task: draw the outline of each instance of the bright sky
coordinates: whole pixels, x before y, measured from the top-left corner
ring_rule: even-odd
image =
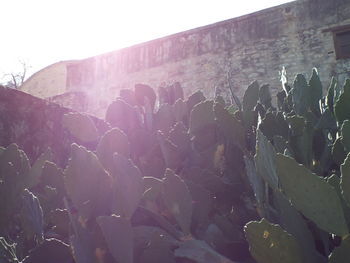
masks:
[[[48,65],[63,60],[80,59],[100,54],[175,33],[217,22],[288,2],[292,0],[206,0],[143,0],[45,0],[1,0],[0,9],[0,83],[4,73],[15,72],[21,70],[20,61],[24,61],[31,66],[30,74]]]

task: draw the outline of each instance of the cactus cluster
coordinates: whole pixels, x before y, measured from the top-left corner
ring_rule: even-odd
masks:
[[[0,262],[121,263],[164,262],[230,263],[267,262],[346,262],[350,257],[349,231],[350,227],[350,113],[349,105],[350,80],[341,88],[333,79],[326,95],[315,69],[309,82],[303,75],[298,74],[292,85],[284,82],[274,108],[268,84],[261,86],[255,81],[247,89],[241,102],[233,93],[232,104],[219,97],[208,99],[199,90],[186,99],[179,83],[159,88],[158,95],[150,86],[139,84],[132,90],[121,90],[119,96],[108,108],[105,119],[111,127],[103,136],[99,136],[95,125],[88,116],[80,113],[70,113],[63,116],[62,125],[78,141],[71,145],[70,158],[66,167],[58,167],[49,149],[32,164],[15,143],[0,149]],[[82,147],[79,142],[87,143],[95,149]]]

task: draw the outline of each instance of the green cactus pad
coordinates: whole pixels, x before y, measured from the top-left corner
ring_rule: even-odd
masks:
[[[0,263],[19,263],[19,261],[16,255],[16,248],[15,244],[10,244],[6,241],[4,237],[0,237]]]
[[[158,131],[157,136],[158,141],[165,161],[166,167],[171,169],[175,169],[180,165],[183,160],[185,156],[181,153],[179,147],[177,146],[167,139],[165,137],[160,131]]]
[[[29,240],[33,238],[41,241],[43,238],[43,224],[44,226],[43,218],[43,212],[38,199],[33,193],[26,189],[25,189],[22,195],[22,200],[21,219],[22,227],[27,239]]]
[[[111,185],[112,179],[109,175],[103,168],[97,157],[93,152],[89,151],[84,147],[76,144],[72,144],[71,149],[71,158],[64,172],[64,182],[67,193],[74,205],[82,216],[87,219],[106,212],[110,203],[111,193]]]
[[[193,200],[192,226],[193,224],[200,225],[204,225],[208,223],[209,221],[209,217],[210,213],[214,207],[213,206],[213,194],[211,193],[203,187],[190,181],[186,181],[191,196]]]
[[[153,109],[151,105],[151,103],[147,97],[145,99],[144,113],[143,115],[144,121],[144,125],[147,129],[148,131],[152,131],[153,129],[153,120],[154,118]]]
[[[288,144],[296,160],[301,163],[307,165],[305,166],[310,166],[312,162],[313,152],[312,143],[313,145],[314,128],[311,122],[304,122],[304,125],[302,125],[302,121],[304,118],[301,119],[298,117],[288,119],[295,121],[291,126],[291,134]]]
[[[268,112],[262,120],[259,126],[260,129],[267,138],[271,141],[272,141],[273,137],[277,135],[282,137],[286,139],[288,138],[289,129],[287,121],[284,118],[282,113],[278,112],[277,114],[270,112]]]
[[[341,94],[340,95],[338,99],[335,103],[334,110],[335,115],[338,122],[342,122],[347,119],[350,120],[350,102],[349,104],[350,98],[350,79],[347,79],[343,88],[343,93]]]
[[[68,113],[63,115],[62,122],[62,126],[68,129],[71,134],[78,139],[83,142],[93,142],[97,140],[98,138],[98,132],[96,127],[91,118],[86,115],[79,113],[75,113],[71,112],[73,113]]]
[[[342,191],[343,196],[349,207],[350,207],[350,153],[349,153],[346,158],[344,162],[341,166],[340,168],[341,170],[341,180],[340,184]]]
[[[160,130],[165,134],[167,135],[175,123],[175,119],[172,106],[168,104],[162,104],[157,112],[154,116],[154,124],[155,130]]]
[[[96,256],[95,242],[93,233],[90,231],[78,221],[78,219],[70,213],[69,214],[70,218],[70,222],[72,226],[73,231],[73,235],[70,236],[70,246],[75,263],[94,263],[98,262]]]
[[[265,200],[265,184],[262,178],[263,177],[258,176],[254,161],[251,157],[244,156],[244,158],[246,173],[248,177],[250,183],[253,189],[256,200],[260,206]]]
[[[148,247],[149,245],[150,240],[155,236],[162,236],[164,237],[166,242],[174,244],[178,244],[178,241],[171,236],[166,231],[159,227],[143,225],[137,225],[139,226],[135,226],[132,228],[133,232],[134,248],[137,250],[142,250]]]
[[[187,114],[188,114],[187,104],[185,103],[183,99],[179,99],[174,103],[173,107],[173,111],[176,122],[181,122],[186,121],[187,117],[188,118]]]
[[[182,87],[180,83],[181,82],[176,82],[172,85],[174,96],[174,102],[175,102],[179,99],[184,99],[184,92]]]
[[[201,240],[191,239],[193,240],[188,240],[184,242],[175,250],[174,255],[179,258],[184,258],[190,260],[190,262],[205,263],[235,263],[217,252],[205,242]]]
[[[143,177],[143,179],[145,187],[145,191],[143,194],[143,199],[145,199],[151,201],[155,201],[158,196],[161,192],[162,186],[162,180],[154,177],[150,177],[146,176],[148,177]]]
[[[69,218],[68,211],[65,209],[55,209],[50,212],[48,218],[49,216],[49,223],[53,225],[54,227],[54,232],[62,236],[69,236]]]
[[[129,263],[133,263],[133,231],[129,220],[119,216],[113,215],[111,216],[101,216],[97,218],[97,222],[101,229],[105,240],[107,244],[109,251],[113,256],[117,262]]]
[[[135,258],[135,263],[150,263],[157,262],[176,263],[175,258],[173,254],[173,249],[178,243],[166,233],[166,232],[159,228],[155,227],[142,226],[138,226],[133,228],[134,232],[135,240],[142,241],[143,244],[139,244],[139,246],[143,246],[142,252],[139,257]]]
[[[113,128],[104,134],[99,143],[96,149],[96,153],[103,166],[109,171],[111,171],[113,166],[113,154],[118,153],[129,158],[130,154],[130,147],[128,139],[124,132],[117,128]]]
[[[340,246],[335,248],[332,252],[329,258],[329,263],[348,263],[350,258],[350,236],[347,236],[347,237],[343,239]]]
[[[276,172],[276,151],[272,145],[258,128],[257,130],[256,149],[256,153],[254,158],[255,160],[256,168],[258,173],[272,188],[277,189],[279,184],[279,179]]]
[[[291,135],[294,136],[300,136],[302,135],[305,128],[306,123],[305,122],[305,118],[301,116],[295,115],[292,116],[288,117],[287,116],[286,120],[288,123],[291,130]]]
[[[331,113],[334,113],[334,109],[335,95],[335,88],[337,84],[337,83],[334,77],[332,77],[330,85],[328,89],[327,95],[326,98],[326,104]]]
[[[261,86],[259,90],[259,102],[267,109],[271,107],[272,106],[271,101],[272,100],[269,86],[270,85],[266,84],[262,86]]]
[[[60,240],[52,238],[51,239],[47,239],[39,246],[31,251],[30,252],[29,256],[22,261],[22,263],[36,263],[40,262],[61,263],[65,263],[72,262],[73,260],[71,253],[70,247],[66,244]]]
[[[114,165],[112,174],[116,181],[115,183],[116,199],[115,201],[117,205],[115,209],[115,213],[119,215],[123,216],[127,218],[131,218],[131,217],[138,206],[144,192],[144,185],[142,175],[140,171],[136,165],[129,159],[117,153],[113,154],[113,161]]]
[[[213,101],[207,100],[206,100],[194,106],[191,112],[190,116],[189,129],[190,133],[195,135],[195,134],[200,132],[203,129],[210,126],[215,124],[215,117],[213,109]]]
[[[59,168],[58,168],[56,164],[48,161],[46,161],[43,167],[42,172],[41,182],[43,185],[51,187],[56,189],[57,193],[62,197],[66,195],[66,192],[63,179],[64,181],[63,171]]]
[[[293,89],[292,87],[291,93],[293,104],[294,109],[297,115],[304,115],[307,111],[310,105],[309,91],[309,87],[307,82],[305,78],[302,74],[298,74],[295,79],[293,85]]]
[[[163,184],[163,188],[162,195],[166,205],[168,209],[174,217],[177,222],[182,230],[186,234],[190,234],[190,227],[191,223],[193,206],[192,205],[192,198],[188,189],[188,188],[182,179],[171,170],[167,169],[165,173],[165,178]]]
[[[133,90],[129,89],[121,89],[119,92],[119,94],[120,98],[126,102],[127,103],[133,106],[137,105],[136,104],[135,92]]]
[[[315,113],[320,113],[319,102],[319,101],[322,97],[322,94],[323,88],[316,69],[314,68],[312,72],[312,75],[309,81],[308,90],[310,109]]]
[[[21,197],[24,189],[30,186],[29,181],[28,174],[30,170],[30,166],[29,161],[27,157],[24,152],[20,150],[16,144],[11,144],[0,154],[0,209],[1,213],[0,220],[0,231],[7,229],[13,220],[13,214],[17,212],[20,208],[21,203]]]
[[[52,161],[52,153],[50,149],[47,149],[45,152],[40,155],[34,163],[30,170],[28,175],[29,179],[29,188],[34,186],[38,184],[40,182],[43,171],[44,165],[46,161]]]
[[[343,145],[347,152],[350,152],[350,120],[345,120],[342,125],[341,127],[341,131],[342,137],[341,141]]]
[[[147,98],[150,103],[152,109],[154,108],[156,100],[156,94],[153,89],[149,86],[144,84],[136,84],[134,88],[134,92],[137,104],[140,105],[145,106],[145,98]]]
[[[341,141],[341,137],[337,138],[332,147],[332,158],[337,165],[341,165],[344,161],[344,158],[345,160],[347,154]]]
[[[276,160],[277,174],[278,175],[282,190],[294,206],[306,217],[313,221],[317,226],[326,231],[340,236],[344,236],[349,233],[340,200],[335,189],[323,179],[314,174],[304,166],[297,163],[294,159],[285,156],[281,154],[277,154]]]
[[[107,109],[105,119],[112,127],[117,127],[121,129],[123,131],[127,133],[139,127],[140,127],[140,122],[138,118],[135,110],[132,106],[121,99],[117,99],[111,103]]]
[[[278,225],[273,224],[269,223],[266,219],[262,219],[260,222],[254,221],[249,223],[245,225],[244,230],[246,237],[250,247],[250,251],[255,260],[259,263],[303,263],[302,251],[298,242],[294,237],[284,230]]]
[[[189,134],[187,129],[182,122],[178,122],[174,125],[173,129],[170,130],[168,139],[174,144],[178,147],[179,147],[182,152],[186,152],[189,148],[190,147],[191,139],[190,134]]]
[[[307,223],[302,216],[280,191],[273,191],[273,199],[274,203],[277,207],[279,216],[279,223],[282,228],[295,237],[298,242],[303,253],[303,258],[306,259],[305,262],[311,263],[320,263],[320,256],[316,250],[313,237],[311,232],[308,227]]]
[[[243,112],[248,112],[253,110],[257,103],[259,99],[259,85],[257,81],[255,81],[249,85],[244,94],[242,103],[243,107]]]
[[[273,142],[274,147],[276,151],[276,152],[280,153],[284,153],[284,152],[288,147],[287,142],[283,137],[278,135],[274,135],[272,140]]]
[[[23,178],[22,182],[23,184],[27,184],[27,179],[24,178],[28,175],[28,174],[30,170],[30,166],[28,157],[27,156],[24,152],[25,151],[20,150],[17,144],[13,143],[12,143],[1,153],[0,158],[0,169],[9,164],[16,172],[17,176],[22,176]],[[7,177],[6,173],[0,171],[0,175],[2,179],[8,178]]]
[[[350,206],[347,205],[347,202],[346,202],[342,193],[341,184],[341,178],[334,174],[327,178],[327,182],[334,187],[338,195],[341,200],[342,205],[344,213],[344,214],[348,227],[350,227]]]
[[[245,132],[244,128],[240,122],[231,114],[229,112],[227,109],[225,109],[223,105],[219,103],[215,103],[214,107],[214,111],[217,124],[220,128],[226,138],[232,143],[238,145],[241,149],[245,149],[246,145],[245,140]]]
[[[203,95],[202,91],[198,90],[189,96],[186,102],[188,113],[190,113],[193,107],[197,104],[201,102],[206,100],[205,96]]]

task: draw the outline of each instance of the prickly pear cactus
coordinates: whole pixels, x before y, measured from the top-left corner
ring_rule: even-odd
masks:
[[[334,188],[327,183],[324,179],[319,177],[311,172],[304,166],[297,163],[294,159],[285,156],[281,154],[277,154],[276,160],[277,174],[281,184],[281,188],[287,197],[296,208],[299,211],[305,216],[317,224],[321,229],[339,236],[344,236],[348,234],[349,230],[346,223],[340,200]]]
[[[182,179],[171,170],[167,169],[165,173],[165,178],[163,184],[163,190],[162,195],[166,205],[168,209],[174,217],[177,222],[182,230],[185,234],[189,234],[190,232],[191,221],[193,209],[192,204],[192,198],[188,189],[186,185]]]
[[[68,113],[63,116],[62,122],[62,126],[68,129],[71,134],[78,139],[83,142],[93,142],[97,140],[98,138],[98,133],[96,127],[90,117],[86,115],[78,113]]]
[[[215,125],[215,116],[213,110],[213,101],[206,100],[194,106],[191,112],[190,119],[189,127],[190,133],[195,134],[199,133],[202,129],[212,125]]]
[[[111,103],[107,109],[105,119],[112,127],[116,127],[127,133],[139,127],[140,127],[140,122],[137,116],[137,113],[133,106],[132,106],[126,102],[121,99],[117,99]]]
[[[295,238],[287,232],[282,229],[279,225],[270,224],[267,220],[263,219],[259,222],[254,221],[249,223],[244,227],[245,234],[250,246],[250,251],[252,255],[259,263],[282,262],[299,263],[303,262],[302,252],[299,244]]]
[[[347,152],[350,152],[350,120],[345,120],[342,125],[341,127],[341,131],[342,137],[341,141],[344,147]]]
[[[122,216],[126,218],[131,218],[139,204],[145,189],[141,172],[135,164],[129,159],[119,154],[115,153],[113,156],[113,161],[114,165],[112,175],[115,179],[115,188],[114,186],[115,201],[117,205],[113,209],[116,214]]]
[[[326,95],[322,95],[322,85],[317,72],[313,70],[310,80],[299,74],[290,86],[283,71],[283,89],[277,95],[277,108],[267,85],[259,86],[255,80],[246,90],[241,102],[230,86],[233,105],[217,93],[214,100],[207,100],[199,90],[186,99],[179,83],[160,87],[158,97],[150,86],[137,84],[134,90],[121,90],[120,95],[107,109],[106,118],[112,128],[107,127],[104,135],[98,133],[92,118],[80,113],[66,113],[61,123],[76,142],[71,146],[70,159],[60,168],[54,161],[60,153],[47,151],[36,160],[30,160],[14,143],[0,148],[0,262],[60,262],[64,263],[163,262],[167,263],[184,262],[208,263],[239,262],[302,262],[319,263],[348,261],[350,216],[349,165],[349,111],[348,100],[350,81],[346,82],[344,89],[333,79]]]
[[[38,199],[35,195],[26,189],[25,189],[22,196],[23,204],[22,203],[21,215],[22,227],[28,240],[34,238],[40,241],[43,239],[43,224],[44,226],[43,217],[43,212]]]
[[[17,257],[16,255],[15,248],[15,244],[12,244],[12,245],[7,242],[4,237],[0,237],[0,263],[18,263],[20,262]]]
[[[310,103],[309,102],[310,99],[308,89],[309,89],[308,84],[304,76],[300,74],[298,74],[295,79],[293,85],[291,92],[294,108],[295,111],[297,115],[304,115],[308,109]]]
[[[112,178],[103,168],[96,155],[92,152],[87,150],[85,147],[72,144],[71,151],[71,158],[64,172],[64,183],[68,195],[81,216],[86,219],[106,213],[110,209],[111,189]]]
[[[151,106],[152,110],[154,108],[156,100],[156,94],[153,89],[149,86],[144,84],[136,84],[134,88],[134,91],[136,102],[138,105],[145,106],[146,104],[146,99],[145,101],[146,97]]]
[[[236,144],[242,149],[245,149],[246,145],[245,140],[245,131],[243,125],[226,109],[225,109],[223,105],[219,103],[215,103],[214,106],[214,112],[216,120],[217,125],[218,125],[225,136],[231,143]]]
[[[343,91],[336,102],[334,107],[334,111],[337,121],[342,122],[347,119],[350,120],[350,104],[348,103],[350,99],[350,81],[348,78],[343,88]]]
[[[165,134],[167,135],[175,123],[175,117],[173,111],[173,107],[169,104],[165,104],[161,105],[157,113],[155,114],[154,119],[154,125],[156,130],[160,130],[161,131]]]
[[[334,250],[330,256],[329,259],[329,263],[347,263],[350,257],[350,236],[348,236],[342,240],[340,246],[334,249]]]
[[[323,89],[322,84],[319,78],[318,74],[317,69],[314,68],[312,72],[312,75],[310,79],[308,84],[309,106],[311,111],[316,114],[320,114],[320,109],[319,102],[322,98],[322,93]]]
[[[197,104],[201,102],[206,100],[205,96],[203,95],[202,91],[198,90],[189,96],[186,102],[188,112],[190,113],[193,107]]]
[[[113,163],[113,154],[118,153],[126,157],[130,157],[130,146],[128,138],[124,132],[117,128],[114,128],[104,134],[99,143],[96,150],[96,153],[103,166],[109,171],[112,171]]]
[[[341,166],[341,180],[340,184],[342,191],[343,196],[345,200],[349,206],[350,208],[350,153],[349,153],[343,164]]]
[[[1,213],[0,222],[0,234],[7,229],[13,220],[12,219],[15,213],[20,210],[22,202],[21,197],[24,189],[29,186],[29,181],[28,174],[30,170],[30,166],[28,158],[22,150],[20,150],[16,144],[11,144],[4,150],[3,150],[0,156],[0,209]]]
[[[117,262],[133,263],[133,231],[129,220],[120,216],[113,215],[111,216],[101,216],[96,219],[101,229],[109,250]]]
[[[67,244],[61,241],[54,238],[50,238],[52,239],[47,239],[41,244],[30,252],[28,256],[24,259],[23,263],[49,262],[55,263],[70,262],[73,260],[71,253],[70,248]]]
[[[250,84],[245,92],[243,99],[243,112],[248,112],[253,110],[256,105],[258,100],[259,100],[259,95],[260,91],[258,82],[256,81],[254,81],[254,82]]]
[[[254,158],[255,160],[256,168],[258,173],[272,188],[277,189],[279,185],[279,179],[277,175],[276,166],[276,151],[272,145],[262,133],[258,128],[257,132],[256,149],[256,153]]]

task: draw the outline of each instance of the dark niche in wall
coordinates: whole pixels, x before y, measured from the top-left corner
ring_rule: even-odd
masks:
[[[333,34],[334,45],[336,57],[336,59],[346,59],[350,58],[350,25],[343,25],[345,26],[341,26],[334,28],[329,29]]]

